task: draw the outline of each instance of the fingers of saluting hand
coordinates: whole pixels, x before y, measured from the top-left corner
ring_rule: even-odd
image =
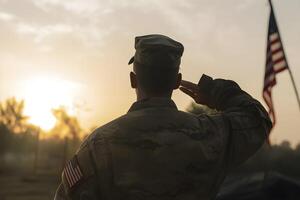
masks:
[[[197,95],[192,91],[184,87],[180,87],[179,89],[184,93],[188,95],[194,99],[198,98],[197,97]]]
[[[198,85],[195,84],[191,82],[184,80],[181,81],[181,86],[183,86],[183,87],[188,89],[194,92],[197,92],[198,90]]]

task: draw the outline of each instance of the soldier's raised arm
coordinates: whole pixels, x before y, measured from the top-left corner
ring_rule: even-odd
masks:
[[[202,120],[206,130],[211,129],[219,132],[216,135],[221,137],[224,150],[224,161],[229,167],[237,165],[248,159],[252,155],[260,148],[267,138],[272,126],[271,121],[266,111],[262,105],[239,87],[238,84],[231,80],[217,79],[213,80],[210,76],[203,75],[197,85],[187,81],[182,81],[180,90],[193,98],[196,103],[203,104],[220,111],[219,114],[200,116],[199,120]]]

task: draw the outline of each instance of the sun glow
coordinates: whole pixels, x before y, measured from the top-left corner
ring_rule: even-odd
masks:
[[[29,122],[38,126],[47,131],[51,129],[55,124],[56,120],[52,113],[52,109],[62,106],[66,107],[69,112],[74,112],[74,106],[73,108],[75,91],[78,89],[78,84],[76,83],[65,80],[50,78],[42,78],[32,79],[25,81],[23,93],[24,93],[25,107],[24,111],[26,115],[30,117]]]

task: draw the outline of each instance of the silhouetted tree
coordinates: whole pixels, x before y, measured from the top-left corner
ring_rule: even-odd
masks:
[[[0,124],[2,124],[6,126],[11,132],[16,133],[20,133],[25,131],[26,129],[26,125],[28,117],[24,115],[24,100],[18,101],[13,97],[8,99],[2,103],[0,103]]]
[[[77,118],[74,116],[69,115],[64,107],[59,107],[61,108],[55,109],[54,108],[53,113],[57,121],[55,126],[51,131],[54,135],[58,135],[68,137],[72,139],[79,139],[81,134],[82,130]]]
[[[13,143],[15,145],[14,149],[21,148],[22,145],[17,145],[17,143],[21,140],[23,136],[20,136],[21,133],[25,133],[27,130],[28,126],[27,121],[28,117],[24,115],[24,100],[18,101],[13,97],[12,97],[0,103],[0,155],[3,156],[3,154],[11,148]],[[19,134],[19,136],[15,136],[17,135],[15,133]],[[19,143],[23,144],[22,142]]]
[[[55,126],[51,131],[53,135],[58,135],[61,139],[62,137],[65,139],[64,152],[65,158],[68,158],[69,153],[74,153],[78,147],[81,141],[80,138],[82,135],[82,130],[77,118],[68,114],[65,108],[61,107],[53,110],[53,113],[57,121]]]
[[[3,155],[9,147],[11,142],[12,134],[8,128],[3,124],[0,123],[0,162],[3,157]]]

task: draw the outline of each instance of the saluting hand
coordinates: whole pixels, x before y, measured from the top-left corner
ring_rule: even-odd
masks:
[[[193,98],[195,102],[199,104],[204,104],[205,106],[207,102],[207,98],[202,94],[201,93],[199,89],[198,85],[188,81],[184,80],[181,81],[181,86],[179,88],[182,92],[188,95]]]

